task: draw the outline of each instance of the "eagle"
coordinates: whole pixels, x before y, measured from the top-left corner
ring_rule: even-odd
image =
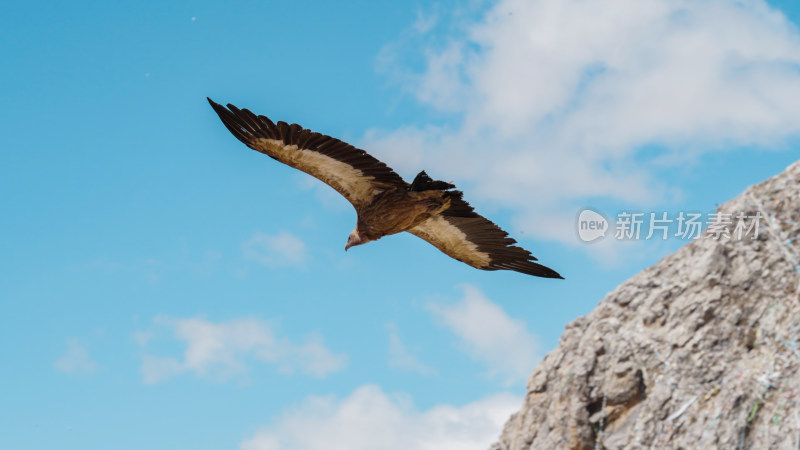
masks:
[[[410,184],[389,167],[366,152],[342,141],[304,128],[299,125],[280,121],[276,123],[266,117],[228,104],[226,108],[208,98],[209,103],[230,132],[247,146],[280,162],[307,173],[332,187],[349,201],[357,211],[357,225],[349,235],[344,250],[402,232],[408,232],[428,242],[450,257],[482,270],[509,270],[544,278],[563,278],[556,271],[535,262],[536,258],[528,251],[515,245],[516,241],[494,223],[475,212],[452,183],[434,180],[422,170]]]

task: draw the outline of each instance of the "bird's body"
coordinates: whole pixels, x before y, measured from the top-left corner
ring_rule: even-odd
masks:
[[[345,249],[405,231],[422,238],[453,258],[483,270],[512,270],[541,277],[562,278],[555,271],[537,263],[530,252],[514,245],[515,241],[494,223],[476,213],[452,184],[433,180],[423,171],[409,184],[384,164],[365,152],[341,141],[285,122],[274,123],[264,116],[257,116],[245,109],[241,110],[230,104],[225,107],[208,100],[231,133],[248,146],[281,162],[310,174],[331,186],[353,204],[358,216],[356,227],[349,236]]]
[[[432,190],[420,192],[394,187],[375,196],[371,203],[356,210],[358,215],[357,229],[362,232],[372,241],[377,240],[384,236],[398,233],[412,229],[442,210],[449,206],[449,201],[442,192]]]

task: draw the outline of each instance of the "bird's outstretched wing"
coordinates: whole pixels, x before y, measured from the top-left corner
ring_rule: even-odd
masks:
[[[516,241],[494,223],[479,214],[463,199],[461,191],[449,191],[451,203],[448,209],[428,219],[408,231],[430,243],[449,256],[479,269],[486,270],[510,270],[541,277],[552,278],[563,278],[556,271],[535,262],[536,258],[528,251],[515,245]]]
[[[274,123],[265,116],[257,116],[246,109],[239,109],[229,103],[226,108],[208,99],[209,102],[230,132],[249,147],[290,166],[312,175],[332,187],[351,202],[356,208],[369,204],[373,197],[383,191],[396,186],[405,188],[409,186],[401,177],[390,168],[366,152],[337,139],[305,129],[298,125],[282,122]]]

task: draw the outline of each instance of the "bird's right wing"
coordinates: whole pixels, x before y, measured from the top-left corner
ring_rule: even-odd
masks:
[[[508,236],[508,233],[486,218],[474,212],[473,208],[461,198],[461,191],[451,191],[451,206],[446,210],[428,219],[408,231],[430,243],[449,256],[479,269],[486,270],[510,270],[541,277],[552,278],[563,278],[556,271],[535,262],[536,258],[528,251],[515,245],[516,241]]]
[[[274,123],[265,116],[257,116],[246,109],[239,109],[229,103],[226,108],[208,99],[209,102],[230,132],[246,145],[283,163],[307,173],[330,185],[358,209],[370,203],[374,196],[390,188],[397,187],[407,188],[409,184],[390,168],[364,151],[337,139],[305,129],[298,125],[282,122]]]

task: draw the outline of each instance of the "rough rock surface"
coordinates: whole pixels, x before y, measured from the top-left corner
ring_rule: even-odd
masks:
[[[704,235],[621,285],[602,300],[593,312],[568,324],[557,348],[547,355],[528,380],[526,397],[522,410],[512,416],[492,450],[519,449],[667,448],[674,449],[800,449],[800,283],[800,242],[794,239],[800,234],[800,161],[781,174],[746,190],[743,194],[718,208],[719,213],[761,214],[757,239],[752,231],[744,239],[709,238],[710,226]]]

